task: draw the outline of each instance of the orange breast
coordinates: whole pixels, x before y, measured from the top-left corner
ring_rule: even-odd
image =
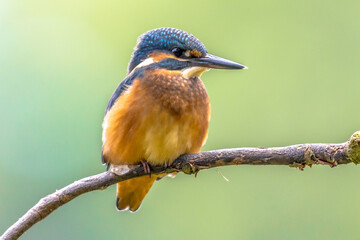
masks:
[[[179,72],[171,72],[163,70],[152,71],[148,70],[144,74],[143,79],[136,79],[130,88],[122,95],[117,100],[112,108],[107,114],[104,121],[103,144],[103,154],[108,162],[114,164],[132,164],[137,163],[144,159],[153,164],[161,164],[170,163],[180,155],[186,153],[199,152],[206,138],[207,134],[210,110],[208,97],[204,86],[200,78],[184,79]]]

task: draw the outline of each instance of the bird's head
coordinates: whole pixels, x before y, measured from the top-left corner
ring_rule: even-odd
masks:
[[[170,28],[160,28],[151,30],[140,36],[129,64],[129,73],[137,68],[152,65],[157,68],[181,71],[185,77],[199,76],[204,72],[211,68],[224,69],[246,69],[247,67],[238,63],[209,54],[203,44],[194,36],[181,30]]]

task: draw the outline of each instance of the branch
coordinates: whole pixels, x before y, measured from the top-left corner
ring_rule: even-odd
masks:
[[[248,164],[251,165],[287,165],[291,167],[296,167],[302,170],[307,166],[311,166],[315,164],[329,165],[331,168],[340,164],[347,164],[352,162],[356,164],[360,163],[360,130],[352,135],[350,139],[346,142],[341,144],[305,144],[273,148],[243,148],[219,150],[183,155],[174,161],[172,165],[168,167],[160,166],[151,166],[152,174],[179,172],[183,172],[187,174],[197,174],[200,170],[223,166]],[[59,207],[69,202],[73,199],[85,193],[96,190],[104,190],[109,186],[121,181],[145,175],[143,167],[138,165],[131,166],[112,166],[110,171],[81,179],[43,198],[4,233],[1,237],[2,240],[13,239],[17,239],[26,231],[36,223],[42,220]]]

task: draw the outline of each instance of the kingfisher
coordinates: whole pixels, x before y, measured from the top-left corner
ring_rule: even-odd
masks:
[[[164,165],[168,166],[177,158],[183,154],[200,152],[201,148],[206,141],[210,116],[210,104],[206,89],[199,77],[206,71],[212,68],[217,69],[246,69],[247,67],[235,62],[209,54],[203,44],[194,36],[184,31],[173,28],[158,28],[147,32],[139,37],[128,66],[128,74],[115,90],[107,106],[103,123],[103,130],[102,139],[103,143],[102,156],[102,163],[108,165],[123,165],[142,164],[147,175],[131,179],[117,183],[117,189],[116,208],[120,211],[125,210],[136,211],[156,179],[161,179],[162,175],[150,174],[152,165]]]

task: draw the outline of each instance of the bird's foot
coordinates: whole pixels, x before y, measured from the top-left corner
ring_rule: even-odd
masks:
[[[151,179],[151,170],[149,165],[147,161],[146,160],[142,160],[141,163],[144,169],[144,172],[150,175],[149,176]]]

